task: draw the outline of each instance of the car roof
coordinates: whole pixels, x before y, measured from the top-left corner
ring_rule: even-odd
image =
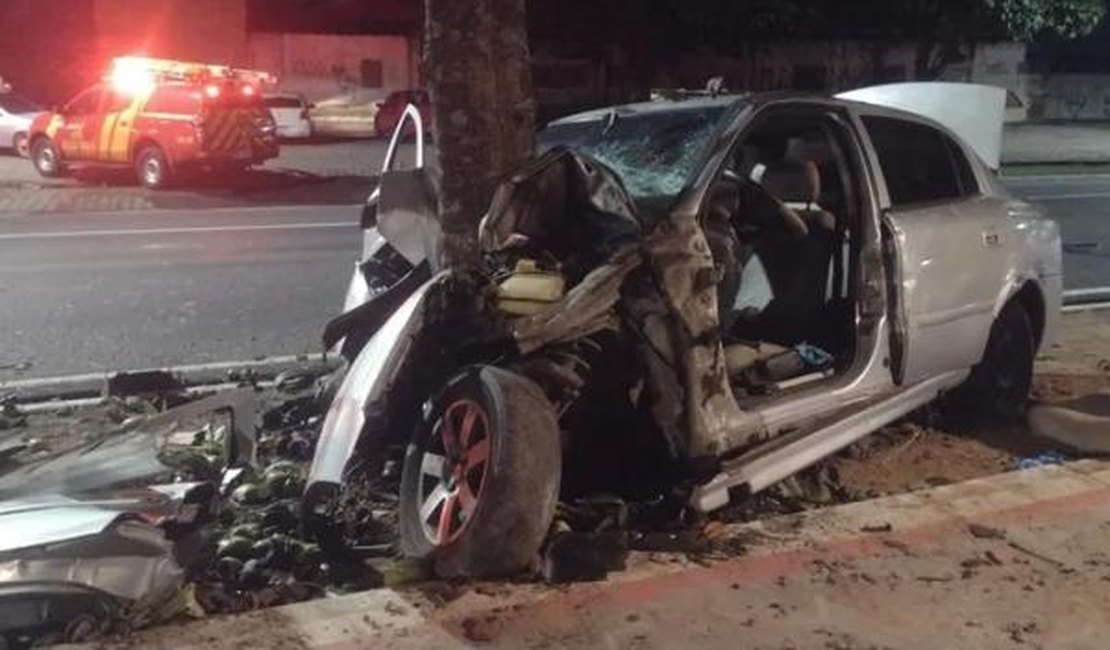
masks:
[[[614,112],[621,116],[648,115],[700,110],[718,107],[725,107],[742,102],[754,105],[760,105],[789,100],[831,106],[851,107],[857,113],[895,118],[906,121],[922,122],[951,133],[950,129],[931,118],[911,111],[817,93],[787,90],[742,94],[725,94],[714,96],[701,96],[670,98],[598,108],[562,117],[549,122],[547,126],[551,126],[598,121],[604,119]]]
[[[623,116],[654,114],[699,110],[718,107],[723,108],[752,96],[749,95],[720,95],[712,97],[699,97],[675,99],[668,99],[611,106],[581,112],[553,120],[549,125],[556,125],[585,122],[597,121],[605,118],[613,112]]]

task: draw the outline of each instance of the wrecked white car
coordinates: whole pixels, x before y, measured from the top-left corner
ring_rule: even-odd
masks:
[[[329,325],[324,341],[352,360],[324,423],[304,498],[305,521],[325,543],[336,534],[335,511],[355,484],[399,477],[399,525],[404,553],[434,560],[441,575],[491,575],[517,571],[530,562],[548,532],[557,500],[602,491],[644,495],[683,489],[691,506],[706,512],[758,492],[943,395],[989,417],[1016,417],[1027,400],[1035,352],[1052,340],[1061,299],[1061,257],[1058,227],[1035,207],[1011,197],[996,180],[1005,91],[961,84],[902,84],[831,98],[785,94],[664,101],[599,110],[558,120],[540,133],[541,154],[501,186],[479,232],[486,268],[479,279],[440,270],[434,177],[424,168],[392,171],[393,153],[364,219],[366,250],[348,295],[348,312]]]

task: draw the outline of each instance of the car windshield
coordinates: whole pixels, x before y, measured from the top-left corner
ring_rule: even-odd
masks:
[[[19,96],[11,94],[0,94],[0,107],[7,112],[15,114],[32,113],[42,110],[37,105]]]
[[[623,114],[615,111],[593,120],[551,124],[539,136],[540,153],[556,146],[567,146],[591,155],[612,168],[621,178],[637,204],[656,204],[674,199],[696,174],[726,110],[725,105]]]

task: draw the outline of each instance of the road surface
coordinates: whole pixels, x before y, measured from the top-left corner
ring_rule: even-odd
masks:
[[[1035,177],[1006,180],[1006,184],[1019,196],[1043,205],[1060,224],[1065,246],[1065,284],[1068,289],[1110,286],[1110,175],[1087,176]]]
[[[325,322],[338,311],[359,245],[356,207],[299,205],[158,211],[144,210],[40,214],[0,212],[0,380],[231,360],[319,351],[319,335]],[[1066,254],[1067,287],[1110,285],[1110,176],[1014,179],[1008,182],[1018,194],[1042,202],[1060,221],[1066,242],[1097,245]]]
[[[75,214],[0,218],[0,380],[250,358],[257,356],[320,351],[319,335],[325,322],[340,310],[347,282],[361,242],[357,224],[358,208],[340,206],[237,209],[151,213]]]

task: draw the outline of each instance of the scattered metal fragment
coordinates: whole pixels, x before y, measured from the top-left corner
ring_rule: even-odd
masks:
[[[146,371],[124,372],[115,373],[106,379],[104,394],[109,397],[149,396],[183,390],[184,386],[177,376],[167,370],[148,370]]]
[[[624,570],[628,549],[627,535],[619,530],[601,533],[560,532],[554,535],[549,539],[543,555],[542,572],[544,579],[550,583],[561,584],[575,582],[604,580],[610,571]]]
[[[877,524],[865,525],[860,528],[861,532],[870,533],[885,533],[893,531],[893,527],[888,521],[881,524]]]
[[[1005,531],[998,529],[975,523],[968,524],[968,532],[973,536],[980,539],[1005,539],[1006,536]]]
[[[1045,562],[1059,569],[1066,569],[1067,565],[1063,562],[1047,556],[1018,543],[1013,541],[1008,541],[1008,545],[1015,550]]]

